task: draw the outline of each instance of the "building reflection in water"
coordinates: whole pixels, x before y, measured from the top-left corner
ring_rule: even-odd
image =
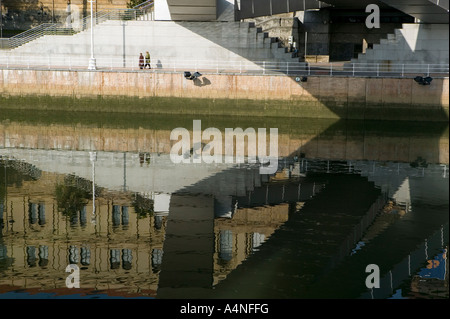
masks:
[[[69,293],[65,289],[65,269],[68,264],[77,264],[81,270],[81,286],[87,289],[110,292],[117,291],[124,295],[143,295],[155,297],[158,286],[159,275],[162,269],[164,252],[163,248],[170,202],[171,194],[135,194],[130,192],[105,190],[96,195],[96,223],[89,223],[87,216],[92,213],[92,206],[89,195],[81,201],[75,200],[73,206],[64,206],[53,190],[64,181],[67,181],[67,175],[43,172],[39,172],[39,177],[30,179],[24,174],[16,172],[17,181],[8,183],[0,206],[2,221],[2,228],[0,240],[0,286],[3,292],[21,289],[30,290],[36,289],[58,291],[62,294]],[[237,209],[232,220],[228,218],[217,218],[214,224],[214,231],[217,242],[214,272],[214,283],[218,282],[234,269],[263,243],[287,218],[287,204],[276,207],[262,207],[255,209]],[[150,205],[151,198],[159,200]],[[150,208],[156,211],[149,213]],[[82,184],[87,182],[78,180]],[[80,187],[87,189],[86,185]]]
[[[78,264],[81,269],[82,286],[96,292],[100,290],[127,295],[143,295],[156,297],[161,273],[164,269],[164,245],[168,231],[167,224],[172,199],[178,195],[163,193],[135,193],[118,188],[112,189],[97,187],[95,210],[96,223],[87,222],[87,214],[93,214],[89,182],[80,177],[68,179],[68,175],[41,171],[29,164],[8,160],[5,166],[19,167],[23,170],[13,169],[11,178],[5,179],[6,186],[0,193],[0,209],[2,225],[0,240],[0,287],[7,287],[11,290],[24,289],[60,289],[61,293],[65,293],[65,269],[68,264]],[[213,223],[212,286],[217,285],[253,254],[257,254],[279,228],[288,221],[292,209],[299,211],[305,202],[325,188],[325,184],[312,181],[302,184],[296,179],[307,171],[320,170],[327,174],[335,170],[358,174],[367,181],[376,185],[390,197],[398,197],[408,208],[410,199],[402,193],[409,194],[409,173],[395,175],[391,164],[359,161],[339,163],[302,160],[289,164],[272,178],[258,181],[259,185],[249,183],[248,176],[255,177],[253,173],[225,170],[212,176],[210,184],[199,184],[205,189],[187,194],[177,204],[189,202],[193,198],[200,198],[199,194],[207,194],[212,184],[221,182],[224,188],[217,187],[222,193],[214,197],[207,207],[196,206],[201,200],[192,202],[192,211],[196,213],[201,209],[215,217]],[[53,190],[68,180],[78,183],[76,189],[85,191],[75,198],[72,206],[64,206]],[[115,154],[100,154],[97,172],[102,173],[101,160],[105,161],[108,156],[113,159]],[[351,232],[351,240],[341,243],[351,251],[355,232]],[[140,180],[136,176],[127,180],[128,188]],[[155,162],[148,166],[136,161],[139,169],[150,169]],[[133,164],[127,163],[127,174],[133,174]],[[254,188],[252,192],[247,191],[246,186]],[[413,169],[423,175],[424,170]],[[401,165],[394,165],[398,171]],[[361,234],[366,229],[361,226]],[[390,187],[394,180],[395,188]],[[112,167],[116,164],[111,159]],[[229,178],[236,182],[231,184]]]

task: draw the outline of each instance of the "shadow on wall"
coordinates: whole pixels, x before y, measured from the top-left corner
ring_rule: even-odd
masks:
[[[193,79],[193,82],[195,86],[201,86],[199,87],[210,85],[211,83],[211,82],[208,78],[204,77],[201,80],[197,78]]]

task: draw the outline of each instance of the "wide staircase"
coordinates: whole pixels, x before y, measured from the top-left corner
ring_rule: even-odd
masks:
[[[448,24],[403,24],[401,29],[396,29],[394,33],[387,34],[386,38],[382,39],[379,44],[375,44],[364,53],[360,53],[357,58],[352,59],[350,64],[346,65],[351,69],[354,65],[357,70],[366,70],[379,64],[381,69],[380,72],[392,72],[405,75],[405,72],[412,72],[416,74],[448,73],[449,57],[449,51],[448,47],[449,39],[449,33]]]

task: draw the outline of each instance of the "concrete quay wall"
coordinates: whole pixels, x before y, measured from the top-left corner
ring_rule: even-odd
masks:
[[[309,76],[306,82],[297,82],[295,77],[275,75],[205,74],[196,81],[186,80],[182,73],[167,73],[147,71],[134,72],[28,70],[0,70],[0,108],[30,108],[30,105],[9,104],[6,97],[29,96],[67,97],[75,99],[88,98],[117,101],[122,97],[126,106],[115,103],[72,103],[70,107],[71,111],[95,111],[188,114],[202,114],[326,118],[391,120],[448,121],[449,99],[449,78],[435,78],[430,86],[419,85],[411,78],[362,78]],[[57,109],[62,110],[67,109],[67,105],[46,103],[43,105],[35,105],[31,108]],[[162,103],[164,99],[171,103]]]

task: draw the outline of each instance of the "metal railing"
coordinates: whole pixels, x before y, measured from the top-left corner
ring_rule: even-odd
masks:
[[[186,71],[193,72],[197,71],[204,74],[232,74],[257,75],[318,76],[377,77],[413,78],[417,76],[431,76],[435,78],[449,77],[449,64],[403,64],[367,63],[314,63],[292,62],[254,61],[245,60],[235,61],[212,60],[179,59],[167,57],[152,56],[151,62],[152,72],[173,72],[177,73]],[[50,56],[14,56],[0,56],[0,69],[25,69],[48,70],[80,70],[87,69],[89,62],[89,56],[76,57],[68,55]],[[119,71],[132,72],[143,71],[139,65],[138,55],[131,57],[108,57],[96,56],[97,71]]]
[[[52,23],[45,23],[31,29],[9,38],[8,45],[10,49],[13,49],[44,36],[49,35],[73,35],[79,32],[87,30],[91,27],[91,15],[77,21],[71,22],[70,24]],[[148,17],[144,20],[153,20],[153,8],[154,2],[153,0],[149,0],[133,8],[127,9],[112,9],[99,11],[94,14],[94,19],[95,26],[109,20],[137,20],[142,17]]]

